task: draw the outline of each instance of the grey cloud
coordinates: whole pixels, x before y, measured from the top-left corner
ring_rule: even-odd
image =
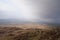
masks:
[[[43,20],[44,21],[44,20],[48,20],[47,22],[51,20],[51,22],[54,22],[54,23],[59,23],[60,21],[59,20],[60,20],[60,7],[59,7],[60,5],[59,5],[59,0],[29,0],[29,1],[27,1],[29,5],[32,6],[32,10],[34,10],[35,13],[38,18],[38,19],[36,19],[36,21],[41,21],[43,19],[45,19]],[[49,19],[51,19],[49,20]],[[42,18],[42,19],[41,18]]]
[[[33,16],[36,16],[35,22],[41,22],[54,23],[60,23],[60,7],[58,6],[60,6],[59,2],[60,2],[59,0],[24,0],[26,5],[29,9],[32,9],[29,11],[33,11],[31,13],[35,15]],[[0,18],[1,16],[1,15],[4,16],[3,13],[2,15],[0,11]],[[22,15],[18,15],[16,16],[20,16]],[[18,13],[18,12],[17,11],[17,13]],[[15,15],[16,15],[16,14],[15,13]],[[11,16],[10,15],[10,17],[11,17]],[[15,17],[15,16],[14,15],[14,17]]]

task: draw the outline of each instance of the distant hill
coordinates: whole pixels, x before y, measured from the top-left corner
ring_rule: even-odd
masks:
[[[15,23],[19,24],[17,23],[26,23],[27,21],[20,20],[16,19],[0,19],[0,24],[6,24]]]
[[[60,23],[50,23],[42,21],[34,22],[24,20],[16,19],[0,19],[0,24],[21,24],[32,23],[43,24],[54,25],[60,25]]]

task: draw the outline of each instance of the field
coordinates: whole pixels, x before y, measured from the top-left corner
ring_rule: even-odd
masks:
[[[5,25],[0,25],[0,40],[60,40],[60,27],[55,25],[47,25],[35,24],[9,24]]]

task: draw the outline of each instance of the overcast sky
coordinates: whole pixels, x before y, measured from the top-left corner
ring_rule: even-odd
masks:
[[[40,21],[52,23],[54,22],[55,23],[60,23],[60,9],[59,5],[60,7],[59,0],[0,0],[0,19],[8,19],[13,18],[14,19],[25,20],[33,22],[40,22]]]

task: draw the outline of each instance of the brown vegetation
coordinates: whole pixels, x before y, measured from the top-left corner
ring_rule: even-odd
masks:
[[[18,27],[14,25],[15,27],[7,27],[5,26],[5,27],[2,27],[2,26],[0,27],[0,40],[60,40],[60,27],[49,27],[47,25],[41,25],[39,26],[39,25],[24,25],[24,27],[23,26],[22,27]],[[35,26],[35,27],[32,27],[32,26]],[[31,26],[31,27],[30,27]]]

